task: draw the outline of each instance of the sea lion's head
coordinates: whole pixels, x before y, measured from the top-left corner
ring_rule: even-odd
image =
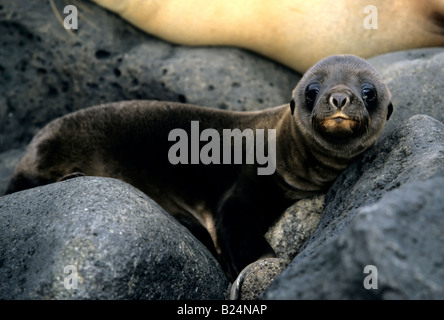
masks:
[[[325,58],[316,64],[306,72],[294,90],[292,100],[290,104],[291,111],[303,135],[312,138],[319,144],[330,150],[343,150],[345,146],[350,152],[360,152],[372,145],[376,140],[393,111],[390,92],[375,69],[366,61],[356,56],[350,55],[337,55]]]

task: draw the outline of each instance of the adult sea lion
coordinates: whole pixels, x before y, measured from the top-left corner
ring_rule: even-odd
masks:
[[[312,1],[298,0],[214,0],[210,2],[203,0],[92,0],[98,4],[116,13],[134,25],[146,32],[172,42],[187,45],[228,45],[240,47],[254,51],[284,64],[302,73],[317,61],[334,54],[353,54],[366,58],[384,53],[421,47],[444,46],[444,0],[426,0],[422,1],[400,0],[375,0],[370,2],[366,0],[316,0]]]
[[[299,199],[326,192],[337,176],[360,154],[374,143],[392,112],[391,96],[388,89],[372,66],[361,58],[350,55],[328,57],[315,65],[304,75],[294,90],[290,104],[253,112],[236,112],[161,101],[126,101],[87,108],[54,120],[37,133],[17,167],[7,189],[9,193],[81,175],[112,177],[125,181],[140,189],[186,226],[220,258],[231,280],[249,263],[259,259],[274,256],[274,252],[263,236],[268,227],[286,208]],[[269,159],[269,164],[259,160],[259,156]],[[238,132],[226,141],[227,133]],[[267,157],[259,152],[268,150]]]

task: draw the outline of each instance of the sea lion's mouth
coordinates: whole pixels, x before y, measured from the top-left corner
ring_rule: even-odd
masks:
[[[337,123],[339,124],[343,122],[343,121],[350,120],[344,117],[338,116],[339,117],[335,117],[331,119],[333,120]]]
[[[340,121],[345,120],[350,120],[352,119],[341,111],[339,111],[334,114],[330,116],[325,118],[325,120],[336,120]]]
[[[332,115],[327,117],[320,123],[323,130],[327,133],[344,135],[353,134],[354,130],[357,126],[357,122],[353,120],[348,116],[341,111],[339,111]]]

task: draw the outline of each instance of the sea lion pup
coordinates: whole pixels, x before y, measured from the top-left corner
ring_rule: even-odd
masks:
[[[370,2],[366,0],[317,0],[313,1],[297,0],[213,0],[209,2],[204,0],[92,0],[98,4],[116,13],[143,31],[171,42],[186,45],[230,45],[252,50],[303,73],[316,62],[330,55],[350,53],[366,58],[384,53],[415,48],[444,45],[444,0],[426,0],[422,1],[400,0],[375,0]]]
[[[366,61],[355,56],[345,55],[326,58],[315,65],[304,75],[294,90],[290,104],[253,112],[234,112],[161,101],[130,101],[90,107],[56,119],[37,133],[17,167],[7,189],[9,193],[81,175],[111,177],[130,183],[145,193],[186,226],[220,258],[230,279],[234,279],[245,266],[261,258],[274,256],[274,252],[263,236],[270,225],[285,209],[299,199],[326,192],[335,179],[358,155],[375,143],[392,111],[389,91],[373,67]],[[242,153],[247,150],[268,150],[272,169],[260,174],[265,162],[246,163],[248,152],[239,164],[233,162],[239,154],[239,145]],[[242,139],[229,139],[234,145],[220,145],[227,131],[239,130]],[[248,132],[256,132],[256,140],[248,140]],[[215,160],[204,165],[204,156]],[[223,162],[216,157],[218,152],[224,156]],[[265,144],[261,148],[257,141],[261,141]]]

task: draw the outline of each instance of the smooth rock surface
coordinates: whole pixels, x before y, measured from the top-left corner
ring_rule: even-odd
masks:
[[[115,179],[83,177],[0,197],[0,299],[224,299],[227,292],[228,283],[222,269],[209,251],[182,226],[145,195],[131,186]],[[64,269],[68,266],[74,266],[77,271],[77,289],[65,289],[65,281],[69,281],[70,271]]]

